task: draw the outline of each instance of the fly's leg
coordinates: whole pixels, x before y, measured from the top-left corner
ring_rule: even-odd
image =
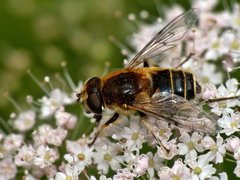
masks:
[[[195,53],[190,53],[183,62],[181,62],[178,66],[174,67],[177,69],[187,62],[188,60],[189,62],[189,60],[194,54]]]
[[[227,97],[219,98],[209,99],[202,102],[205,104],[207,104],[217,102],[229,100],[238,100],[236,99],[240,100],[240,96],[233,96],[231,97]]]
[[[167,153],[168,155],[169,149],[168,151],[162,143],[160,139],[159,141],[159,138],[156,137],[153,131],[152,127],[149,123],[147,119],[147,117],[144,113],[140,112],[139,113],[141,117],[141,122],[145,127],[147,130],[154,138],[158,143],[166,155]]]
[[[146,61],[144,61],[143,64],[144,67],[149,67],[149,63]]]
[[[93,139],[91,143],[89,143],[89,146],[92,146],[94,144],[102,130],[110,124],[114,122],[118,119],[119,115],[118,113],[115,113],[107,122],[100,126],[95,134]]]
[[[102,114],[95,114],[94,117],[96,121],[96,125],[98,126],[102,118]]]

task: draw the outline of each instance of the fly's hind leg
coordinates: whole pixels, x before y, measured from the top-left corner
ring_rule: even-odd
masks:
[[[191,59],[192,56],[194,56],[194,53],[191,52],[186,58],[186,59],[177,66],[175,68],[177,69],[183,65],[184,64]]]
[[[168,151],[162,143],[160,139],[156,137],[156,134],[155,136],[154,131],[151,124],[148,122],[147,117],[144,113],[140,112],[139,113],[141,117],[141,122],[149,133],[150,133],[160,146],[165,153],[166,154],[168,154],[169,150]]]
[[[238,100],[236,99],[240,100],[240,95],[238,96],[234,96],[228,97],[218,98],[210,99],[203,101],[204,104],[208,104],[211,103],[224,101],[229,100]]]
[[[88,146],[92,146],[94,144],[102,130],[110,124],[114,122],[118,119],[119,115],[118,113],[115,113],[109,120],[99,127],[93,138],[92,142],[88,144],[90,145]]]

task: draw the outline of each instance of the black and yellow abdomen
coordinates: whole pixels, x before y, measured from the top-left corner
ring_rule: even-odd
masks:
[[[184,98],[188,100],[194,99],[197,93],[201,92],[201,88],[196,81],[192,73],[186,72],[181,70],[169,69],[165,69],[158,67],[147,67],[143,68],[126,69],[113,72],[107,75],[102,78],[102,85],[101,92],[105,105],[110,108],[114,106],[126,107],[126,105],[132,105],[139,94],[143,95],[144,94],[149,97],[150,97],[157,91],[168,94],[175,94]]]
[[[196,94],[201,92],[201,88],[199,84],[196,82],[194,77],[192,73],[186,72],[181,70],[167,69],[163,69],[159,68],[159,70],[155,70],[155,71],[152,75],[152,82],[153,90],[154,92],[158,90],[163,93],[171,94],[175,94],[182,97],[186,98],[188,100],[196,98]]]

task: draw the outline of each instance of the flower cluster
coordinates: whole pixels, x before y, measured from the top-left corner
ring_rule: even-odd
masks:
[[[121,180],[138,178],[167,180],[184,179],[205,180],[203,179],[223,180],[233,177],[240,177],[240,114],[239,110],[240,104],[240,99],[226,100],[210,103],[209,108],[211,112],[219,116],[218,122],[219,130],[215,136],[208,135],[197,132],[189,133],[184,130],[171,127],[168,123],[149,117],[148,122],[152,127],[151,134],[141,122],[140,116],[134,114],[127,116],[121,115],[116,123],[111,124],[103,130],[94,144],[89,146],[93,136],[97,130],[97,128],[89,135],[79,132],[78,128],[82,123],[84,117],[79,117],[68,109],[76,102],[76,98],[73,94],[52,86],[50,78],[45,76],[44,81],[51,89],[45,87],[29,71],[29,73],[46,94],[37,100],[30,96],[26,97],[31,108],[24,111],[19,108],[12,98],[8,97],[18,109],[20,113],[12,113],[9,120],[3,123],[4,129],[0,134],[0,179],[13,179],[21,176],[27,179],[38,179],[46,176],[50,179],[63,180],[76,180],[83,176],[91,180]],[[193,72],[202,88],[201,98],[207,101],[208,99],[240,96],[239,81],[231,76],[240,61],[240,4],[234,3],[232,11],[225,10],[215,13],[214,8],[217,4],[217,0],[210,1],[194,1],[193,6],[200,10],[198,25],[192,30],[184,41],[185,45],[172,49],[166,53],[166,57],[158,64],[162,67],[174,67],[186,58],[191,52],[195,54],[182,66],[184,70]],[[181,7],[175,6],[166,10],[166,19],[158,19],[152,24],[142,24],[139,31],[131,37],[131,43],[137,51],[141,49],[151,37],[156,32],[174,17],[184,11]],[[68,84],[75,89],[81,89],[82,83],[75,87],[63,63],[64,72]],[[106,122],[113,114],[112,110],[106,109],[100,124]],[[144,11],[139,15],[143,18],[147,18],[148,13]],[[132,56],[126,49],[122,49],[125,55]],[[134,21],[136,17],[131,15],[129,20]],[[76,135],[76,131],[78,136],[74,138],[68,134]],[[228,77],[227,81],[223,82],[224,76]],[[227,168],[230,162],[232,169]],[[92,118],[91,122],[95,123],[93,117],[87,117]]]

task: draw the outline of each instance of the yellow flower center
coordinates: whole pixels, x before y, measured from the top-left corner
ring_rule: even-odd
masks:
[[[73,179],[72,176],[67,175],[66,178],[66,180],[72,180]]]
[[[77,156],[80,161],[83,161],[85,159],[85,155],[83,153],[79,153]]]
[[[240,18],[236,18],[234,21],[234,22],[236,25],[240,25]]]
[[[217,41],[212,44],[212,48],[215,49],[219,48],[220,45],[218,41]]]
[[[51,155],[49,152],[46,152],[44,156],[44,159],[48,161],[49,161],[52,156]]]
[[[231,44],[230,46],[231,48],[236,50],[240,48],[240,45],[238,41],[236,40],[234,40]]]
[[[199,174],[203,171],[202,170],[198,165],[197,167],[195,167],[193,171],[194,171],[194,174]]]
[[[222,108],[226,108],[227,106],[228,105],[224,102],[220,102],[222,103],[219,103],[219,107]]]
[[[209,83],[209,78],[207,77],[203,77],[202,76],[201,81],[205,84]]]
[[[187,145],[189,149],[190,150],[194,149],[194,143],[191,141],[187,143]]]
[[[161,137],[164,136],[165,132],[164,128],[163,130],[162,128],[159,132],[159,136]]]
[[[234,121],[230,123],[231,128],[237,128],[238,124],[236,121]]]
[[[107,154],[104,154],[104,160],[109,161],[113,160],[112,159],[112,157],[109,153],[105,153]]]
[[[154,167],[154,163],[153,159],[149,159],[148,164],[149,167]]]
[[[131,138],[134,142],[135,141],[138,139],[139,135],[136,131],[135,133],[132,134]]]
[[[175,175],[172,179],[175,180],[181,180],[179,176]]]
[[[212,152],[216,152],[217,150],[217,146],[216,145],[212,145],[210,148],[210,149]]]

